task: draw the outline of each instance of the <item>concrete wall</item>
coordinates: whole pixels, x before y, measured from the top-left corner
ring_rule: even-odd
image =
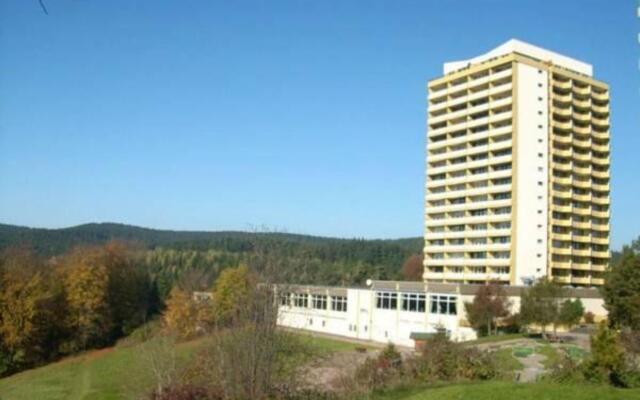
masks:
[[[309,294],[309,302],[307,308],[295,307],[290,301],[289,305],[279,307],[278,325],[310,331],[381,343],[392,343],[403,346],[414,347],[414,342],[410,337],[412,333],[435,333],[439,329],[445,329],[454,341],[466,341],[478,338],[475,331],[467,326],[464,302],[473,302],[473,285],[440,285],[445,290],[437,291],[426,290],[418,291],[411,285],[411,291],[404,291],[400,288],[410,285],[400,284],[396,290],[390,289],[396,284],[388,282],[377,282],[380,288],[352,288],[344,289],[308,287],[302,286],[288,287],[286,291]],[[430,311],[430,295],[438,295],[455,296],[456,300],[457,315],[449,315],[435,314]],[[424,312],[402,310],[402,293],[417,293],[426,295],[426,308]],[[592,311],[600,320],[607,315],[601,298],[593,297],[593,293],[586,290],[581,298],[586,311]],[[398,297],[397,307],[392,310],[376,308],[376,292],[396,293]],[[331,295],[347,296],[347,312],[331,310]],[[321,310],[312,308],[311,293],[327,295],[327,309]],[[510,301],[511,299],[513,314],[520,311],[520,295],[510,292],[518,292],[518,288],[508,288]],[[340,290],[337,295],[335,290]]]
[[[523,63],[516,63],[514,72],[516,81],[515,105],[517,117],[514,132],[517,136],[515,154],[515,189],[514,198],[516,202],[514,220],[515,224],[512,228],[515,251],[512,255],[515,265],[515,278],[512,284],[521,285],[547,274],[548,212],[548,89],[548,79],[546,70],[541,70]]]

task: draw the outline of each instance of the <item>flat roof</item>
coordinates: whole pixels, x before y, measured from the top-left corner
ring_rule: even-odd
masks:
[[[473,58],[463,60],[444,63],[443,70],[443,74],[448,74],[476,64],[482,63],[498,57],[512,53],[518,53],[545,62],[549,62],[591,77],[593,76],[593,69],[592,65],[534,45],[516,39],[512,39],[484,54]]]
[[[474,296],[478,289],[485,285],[479,284],[446,283],[411,281],[392,281],[372,280],[370,286],[364,287],[317,286],[313,285],[300,285],[296,284],[284,285],[278,285],[288,291],[293,292],[307,292],[313,294],[326,294],[338,296],[346,296],[348,289],[367,290],[425,293],[456,294]],[[569,298],[603,298],[597,288],[578,288],[566,287]],[[523,291],[527,289],[527,286],[505,285],[502,286],[507,296],[521,296]]]

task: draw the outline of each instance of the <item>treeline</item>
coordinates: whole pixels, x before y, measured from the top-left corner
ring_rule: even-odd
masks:
[[[87,246],[79,247],[48,261],[27,248],[11,248],[4,251],[0,259],[0,376],[45,363],[65,355],[88,349],[111,345],[119,338],[127,335],[159,311],[160,303],[157,289],[137,250],[123,243],[112,242],[102,246]]]
[[[50,230],[0,225],[0,249],[18,245],[29,245],[37,255],[48,259],[63,254],[80,245],[94,245],[101,246],[113,240],[127,241],[147,250],[142,257],[142,261],[157,282],[159,292],[164,299],[176,283],[192,290],[208,288],[222,270],[242,264],[252,264],[258,259],[268,257],[279,265],[279,278],[286,282],[325,285],[361,285],[368,279],[399,279],[407,277],[402,272],[403,265],[410,256],[421,254],[423,243],[421,238],[390,240],[340,239],[272,232],[184,232],[149,229],[119,224],[89,224],[71,228]]]

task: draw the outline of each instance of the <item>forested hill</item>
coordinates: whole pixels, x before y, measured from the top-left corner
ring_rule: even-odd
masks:
[[[256,237],[270,238],[279,242],[286,242],[337,247],[354,246],[359,247],[398,246],[414,253],[421,253],[423,238],[410,238],[387,240],[345,239],[274,232],[264,232],[258,233],[235,231],[181,231],[153,229],[115,223],[90,223],[67,228],[55,229],[32,228],[6,224],[0,224],[0,249],[16,245],[27,245],[43,256],[50,256],[64,253],[74,246],[82,244],[103,244],[113,239],[135,242],[150,248],[167,247],[198,249],[216,248],[222,250],[242,251],[245,243]]]

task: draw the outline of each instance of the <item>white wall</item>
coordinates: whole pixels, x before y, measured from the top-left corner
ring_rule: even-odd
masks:
[[[301,308],[290,306],[283,306],[279,307],[278,325],[300,329],[383,343],[393,343],[399,345],[413,347],[415,342],[410,338],[411,332],[428,333],[435,333],[439,327],[449,331],[453,340],[471,340],[476,338],[475,332],[471,329],[464,327],[460,327],[459,319],[464,318],[463,305],[460,295],[457,304],[458,315],[448,315],[430,314],[427,301],[427,312],[410,312],[401,310],[401,294],[398,292],[398,308],[393,310],[379,309],[375,307],[375,290],[365,289],[348,289],[347,300],[347,312],[330,311],[330,302],[327,310],[319,310],[311,308],[311,301],[308,308]]]
[[[547,273],[548,209],[548,108],[548,81],[547,72],[525,64],[517,63],[515,71],[517,83],[517,92],[515,100],[517,109],[516,132],[516,146],[514,150],[516,162],[516,185],[514,198],[517,203],[515,219],[516,225],[513,231],[516,235],[515,262],[516,272],[514,285],[523,285],[525,278],[537,278]]]
[[[436,332],[438,328],[444,328],[449,332],[452,340],[460,341],[475,340],[477,336],[474,330],[460,325],[460,320],[466,320],[466,315],[464,311],[464,303],[473,301],[473,295],[457,295],[457,315],[447,315],[433,314],[429,312],[428,295],[438,293],[427,293],[427,299],[426,312],[409,312],[401,310],[400,296],[402,292],[398,292],[398,308],[393,310],[382,310],[375,307],[375,289],[347,289],[347,296],[348,305],[346,312],[330,311],[330,300],[328,310],[319,310],[310,308],[311,301],[308,308],[300,308],[289,306],[283,306],[279,307],[278,325],[310,331],[381,343],[392,343],[403,346],[414,347],[414,341],[410,338],[411,332],[430,333]],[[594,313],[598,320],[604,318],[607,313],[603,306],[603,300],[598,298],[581,298],[586,311]],[[520,296],[509,296],[512,306],[512,314],[520,311]],[[448,293],[449,297],[456,294]]]

